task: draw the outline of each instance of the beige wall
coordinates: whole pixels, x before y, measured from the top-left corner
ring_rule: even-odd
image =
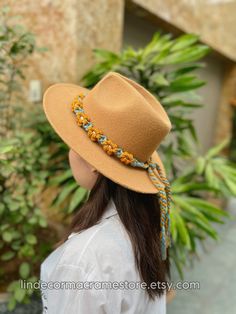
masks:
[[[148,10],[150,12],[158,16],[168,23],[172,24],[185,32],[193,32],[200,35],[201,39],[215,49],[236,62],[236,42],[235,38],[236,22],[236,0],[177,0],[179,1],[171,0],[133,0],[132,2],[137,4]]]
[[[231,137],[232,133],[232,129],[233,107],[231,104],[232,100],[236,98],[236,65],[228,64],[225,68],[224,74],[222,82],[222,92],[220,98],[220,104],[218,112],[217,117],[215,128],[215,137],[214,141],[217,143],[221,141],[226,137]]]
[[[198,92],[202,99],[201,101],[204,105],[204,107],[197,109],[194,114],[193,118],[195,122],[197,133],[198,133],[203,152],[213,145],[215,141],[215,131],[217,127],[217,122],[220,105],[220,101],[222,90],[222,86],[224,71],[224,63],[218,58],[212,55],[210,55],[205,58],[202,61],[206,63],[206,68],[201,69],[196,72],[202,80],[206,81],[206,85],[199,89],[199,92]]]
[[[29,70],[27,77],[36,80],[41,80],[45,89],[50,84],[56,82],[77,82],[81,77],[91,66],[93,62],[92,48],[104,48],[119,51],[121,45],[123,18],[123,0],[101,0],[97,1],[79,0],[45,0],[37,1],[23,0],[19,1],[9,0],[1,0],[1,5],[6,4],[10,6],[12,15],[20,15],[23,17],[18,22],[24,24],[28,29],[36,34],[37,42],[39,46],[47,47],[49,51],[41,55],[34,56],[31,60]]]

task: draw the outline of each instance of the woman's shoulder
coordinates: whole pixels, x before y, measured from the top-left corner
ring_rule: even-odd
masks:
[[[64,262],[73,261],[76,265],[81,266],[95,261],[97,262],[101,261],[105,262],[104,259],[109,262],[109,259],[119,258],[126,259],[131,258],[132,254],[131,249],[131,245],[130,240],[118,216],[116,215],[92,227],[85,230],[80,233],[73,233],[69,238],[66,245],[65,252],[61,261],[62,263]]]
[[[104,219],[103,221],[89,228],[78,233],[72,233],[69,237],[67,241],[50,254],[43,264],[42,268],[50,270],[56,267],[58,268],[65,267],[72,267],[82,269],[86,274],[93,269],[95,264],[103,269],[119,267],[125,263],[133,266],[133,262],[134,264],[132,249],[130,240],[122,224],[118,215],[114,215],[108,219]]]

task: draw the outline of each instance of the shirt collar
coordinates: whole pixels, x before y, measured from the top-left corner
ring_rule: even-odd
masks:
[[[118,215],[118,213],[114,202],[112,198],[111,198],[100,220],[100,222],[113,216]],[[76,234],[81,233],[85,230],[83,230],[79,232],[72,232],[68,237],[68,239],[75,235]]]
[[[111,198],[102,216],[101,220],[107,219],[111,217],[111,216],[118,215],[118,213],[114,202],[112,198]]]

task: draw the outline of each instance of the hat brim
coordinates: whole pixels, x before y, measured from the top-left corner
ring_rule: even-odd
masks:
[[[43,101],[43,107],[47,118],[55,131],[64,142],[84,159],[101,173],[113,181],[129,189],[142,193],[148,193],[153,194],[157,193],[157,189],[153,184],[146,170],[125,165],[114,156],[110,156],[103,150],[99,144],[90,140],[85,130],[78,126],[75,116],[71,109],[70,103],[71,104],[75,96],[81,93],[88,93],[90,90],[75,84],[59,83],[49,87],[44,94]],[[158,153],[155,151],[152,156],[153,161],[158,163],[162,170],[164,175],[166,175],[163,164]],[[158,179],[159,183],[163,183]]]

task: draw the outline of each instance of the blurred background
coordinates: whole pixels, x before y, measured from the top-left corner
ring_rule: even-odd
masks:
[[[99,0],[95,1],[81,0],[43,0],[39,2],[1,0],[0,9],[0,199],[0,313],[41,313],[40,291],[22,289],[19,284],[19,278],[34,282],[38,280],[40,264],[51,251],[70,221],[72,216],[87,199],[89,192],[76,184],[69,168],[67,157],[68,150],[48,124],[42,110],[42,96],[47,87],[58,82],[76,83],[91,89],[108,71],[117,71],[135,80],[153,93],[166,109],[173,126],[171,134],[159,148],[173,188],[172,223],[172,247],[171,252],[172,280],[200,281],[200,289],[170,291],[168,295],[167,314],[179,313],[228,314],[236,313],[234,298],[236,287],[236,253],[235,249],[236,239],[236,73],[236,0],[230,0],[165,0]]]

